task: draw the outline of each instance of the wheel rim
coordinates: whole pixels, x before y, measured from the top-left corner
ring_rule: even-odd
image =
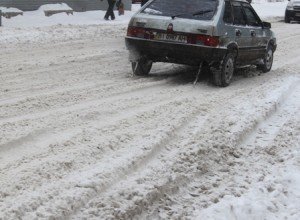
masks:
[[[231,79],[233,75],[234,69],[234,63],[232,59],[228,59],[225,65],[224,71],[225,75],[225,78],[226,82],[229,82]]]
[[[270,69],[272,65],[273,59],[273,51],[270,49],[269,49],[266,55],[266,61],[265,62],[267,69]]]

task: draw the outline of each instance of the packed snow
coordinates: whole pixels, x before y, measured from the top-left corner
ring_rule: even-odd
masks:
[[[272,28],[277,37],[278,43],[272,71],[264,75],[252,68],[238,71],[231,85],[226,88],[216,88],[204,76],[195,87],[192,83],[196,69],[184,66],[168,64],[155,64],[149,77],[132,77],[128,54],[124,44],[127,24],[133,12],[126,12],[115,21],[103,21],[104,12],[97,11],[93,12],[76,13],[72,16],[61,14],[45,17],[39,12],[25,12],[23,16],[3,20],[4,26],[0,28],[0,80],[0,219],[217,219],[300,219],[300,57],[300,24],[286,24],[281,21],[286,2],[268,3],[281,9],[269,13],[263,3],[252,5],[272,22]]]

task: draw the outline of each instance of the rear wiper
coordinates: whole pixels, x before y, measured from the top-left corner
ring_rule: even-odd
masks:
[[[192,16],[195,16],[205,14],[211,12],[213,12],[213,10],[200,10],[202,11],[197,11],[192,14]],[[179,14],[171,16],[172,19],[176,19],[174,18],[177,17],[185,15],[191,15],[188,13],[181,13],[183,14]]]

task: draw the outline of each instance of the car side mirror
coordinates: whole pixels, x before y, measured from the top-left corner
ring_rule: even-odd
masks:
[[[267,22],[262,22],[262,26],[263,28],[270,29],[271,27],[271,23]]]

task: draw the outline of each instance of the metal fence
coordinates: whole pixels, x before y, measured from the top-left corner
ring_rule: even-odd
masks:
[[[61,3],[65,3],[69,5],[73,10],[79,12],[83,11],[98,10],[106,10],[108,6],[107,0],[102,0],[104,1],[98,0],[0,0],[0,6],[7,7],[12,7],[17,8],[23,11],[30,11],[37,10],[41,5],[48,4]],[[132,0],[121,0],[124,4],[125,8],[125,10],[131,10],[131,4]]]

